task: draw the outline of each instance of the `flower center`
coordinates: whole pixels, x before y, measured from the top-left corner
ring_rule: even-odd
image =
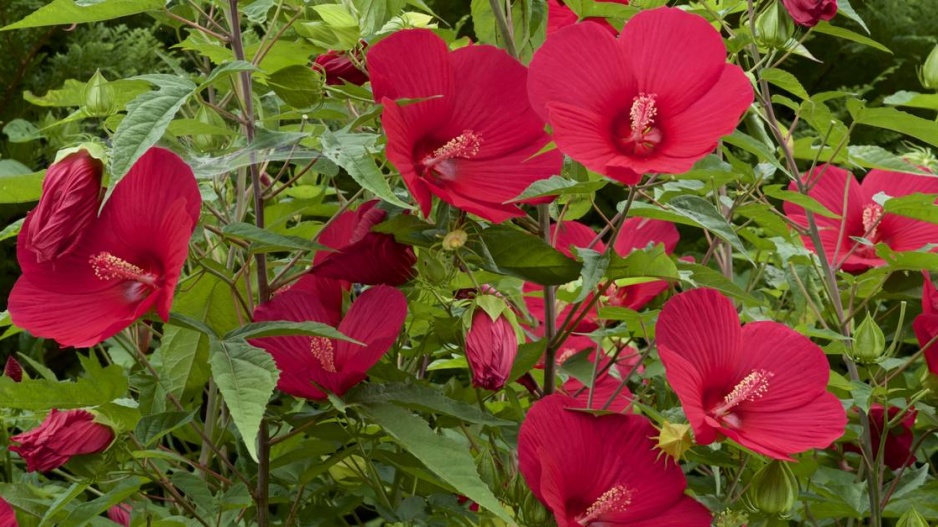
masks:
[[[725,396],[722,403],[711,410],[712,416],[735,427],[739,427],[739,418],[731,411],[744,402],[757,400],[763,397],[769,388],[769,379],[773,377],[774,373],[761,369],[752,371],[737,384],[730,393]]]
[[[875,244],[878,239],[878,225],[883,215],[883,208],[877,204],[869,204],[864,207],[863,212],[862,220],[864,231],[864,237]]]
[[[575,520],[581,525],[586,526],[595,521],[599,520],[604,516],[610,513],[620,513],[625,511],[632,502],[633,496],[633,491],[626,486],[617,484],[612,487],[601,495],[582,515],[576,517]]]
[[[334,362],[335,355],[334,351],[334,347],[330,339],[323,337],[311,337],[310,342],[310,349],[311,353],[321,364],[324,370],[331,373],[337,372]]]
[[[482,142],[482,137],[470,130],[464,130],[461,134],[450,140],[422,158],[419,164],[424,170],[424,175],[450,181],[454,180],[456,176],[456,167],[453,159],[470,159],[478,155]]]
[[[662,134],[660,129],[654,125],[657,114],[656,99],[657,95],[641,93],[634,98],[629,114],[628,127],[623,118],[616,124],[614,133],[620,146],[624,153],[640,157],[646,157],[651,154],[662,140]]]
[[[95,276],[102,280],[113,280],[137,282],[155,289],[157,286],[157,275],[151,272],[147,272],[142,268],[130,263],[107,252],[102,252],[90,257],[89,262],[93,269]]]

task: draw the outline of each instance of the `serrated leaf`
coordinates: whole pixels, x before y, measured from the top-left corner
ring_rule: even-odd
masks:
[[[334,132],[325,131],[320,138],[322,149],[322,155],[344,169],[361,187],[373,193],[384,201],[409,210],[413,207],[400,199],[392,192],[388,182],[375,164],[371,149],[375,148],[378,136],[374,134],[354,134],[342,130]]]
[[[936,195],[930,194],[915,193],[909,195],[891,198],[886,201],[883,208],[885,212],[934,224],[938,224],[938,205],[936,205]],[[933,241],[938,244],[938,239]]]
[[[449,398],[432,386],[410,383],[393,383],[389,384],[370,384],[362,385],[351,394],[344,399],[347,404],[361,404],[370,405],[390,402],[406,408],[456,417],[463,421],[476,424],[492,426],[511,426],[513,422],[500,419],[483,412],[479,408]]]
[[[432,472],[448,484],[455,490],[498,516],[509,523],[511,519],[487,485],[482,481],[476,469],[474,460],[466,448],[448,437],[436,434],[431,430],[427,421],[415,415],[409,410],[387,403],[378,403],[360,406],[360,411],[390,435],[399,444],[418,459]]]
[[[723,217],[712,203],[698,196],[682,195],[671,200],[668,204],[673,212],[692,221],[698,226],[709,231],[727,242],[740,254],[752,262],[747,250],[733,229],[731,224]]]
[[[187,424],[193,419],[195,411],[190,412],[180,411],[169,411],[145,416],[138,422],[134,434],[137,439],[146,447],[150,446],[156,441],[162,437]]]
[[[283,336],[318,336],[342,340],[358,344],[362,343],[348,337],[332,327],[322,323],[309,321],[303,322],[281,321],[267,321],[246,324],[226,334],[224,338],[228,340]]]
[[[164,4],[163,0],[105,0],[92,6],[81,7],[72,0],[54,0],[21,20],[0,29],[0,31],[58,25],[68,25],[109,20],[153,10],[161,9]]]
[[[251,252],[294,251],[329,251],[329,248],[315,242],[299,237],[279,234],[244,222],[237,222],[226,225],[222,230],[226,237],[246,240],[253,242],[251,246]]]
[[[520,195],[513,199],[505,203],[510,203],[548,196],[558,196],[580,194],[590,194],[606,186],[608,180],[580,182],[572,180],[559,176],[551,176],[550,178],[536,181],[526,188]]]
[[[605,275],[611,259],[608,255],[593,250],[582,248],[577,248],[576,251],[579,258],[583,260],[580,276],[581,281],[580,292],[574,300],[575,303],[585,300],[590,293],[594,290]]]
[[[921,118],[893,108],[867,108],[859,100],[851,99],[847,103],[847,107],[856,123],[891,130],[916,138],[938,148],[938,122]]]
[[[0,375],[0,407],[36,411],[47,411],[54,408],[62,410],[96,406],[105,404],[125,395],[128,384],[123,369],[116,364],[92,372],[74,381],[55,381],[43,379],[26,379],[18,383],[7,377]]]
[[[155,74],[139,76],[134,78],[147,81],[157,86],[158,90],[146,92],[138,96],[128,104],[126,117],[122,120],[114,135],[110,167],[111,179],[109,187],[109,193],[138,159],[151,147],[159,141],[174,116],[198,87],[189,80],[173,75]]]
[[[847,147],[848,155],[848,162],[864,168],[877,169],[899,172],[913,173],[927,175],[932,174],[916,166],[904,160],[904,159],[881,147],[873,145],[852,145]]]
[[[544,285],[559,285],[575,280],[579,276],[581,264],[567,257],[537,236],[505,226],[495,226],[484,230],[479,237],[473,237],[468,244],[481,259],[480,265],[488,270],[517,277],[524,280]]]
[[[270,354],[243,341],[224,341],[213,339],[211,345],[210,363],[214,379],[224,401],[252,459],[257,461],[256,440],[267,403],[274,391],[280,373]]]
[[[309,67],[305,65],[291,65],[271,73],[266,80],[267,84],[284,102],[293,107],[299,109],[309,108],[318,104],[322,97],[323,77],[315,72]]]

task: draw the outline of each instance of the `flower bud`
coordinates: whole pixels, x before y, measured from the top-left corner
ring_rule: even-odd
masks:
[[[344,53],[331,50],[327,53],[317,56],[313,64],[313,69],[322,72],[325,77],[326,84],[331,85],[341,85],[345,82],[359,86],[365,84],[369,79],[368,74],[357,67],[351,59],[348,53]]]
[[[885,337],[882,331],[868,314],[861,324],[855,330],[853,341],[849,354],[851,358],[857,362],[867,364],[878,362],[883,356],[885,349]]]
[[[202,152],[211,152],[223,148],[227,145],[227,140],[225,136],[218,134],[193,134],[192,139],[194,146]],[[225,128],[226,124],[223,118],[210,108],[202,104],[198,110],[195,117],[198,122],[217,128]]]
[[[3,376],[10,378],[15,382],[22,382],[22,368],[18,361],[11,355],[7,360],[4,367],[3,372]]]
[[[794,25],[791,19],[785,12],[783,7],[777,2],[773,2],[770,6],[757,17],[755,26],[756,30],[756,40],[761,45],[770,48],[783,48],[792,36],[794,29]]]
[[[18,443],[9,447],[10,451],[17,452],[26,462],[28,472],[48,472],[68,462],[71,457],[102,452],[109,446],[115,437],[112,429],[96,422],[90,412],[83,410],[71,410],[63,412],[53,409],[40,426],[34,429],[10,438],[12,443]]]
[[[518,350],[518,342],[513,326],[503,314],[494,319],[483,309],[477,309],[473,315],[471,325],[466,337],[466,354],[472,373],[472,382],[473,386],[495,391],[501,389],[507,381]]]
[[[460,248],[464,246],[468,238],[468,234],[463,230],[457,229],[446,234],[443,240],[442,245],[444,250],[452,251]]]
[[[112,506],[107,511],[107,517],[114,522],[125,527],[130,527],[132,509],[130,505],[122,502],[121,504]]]
[[[547,509],[532,493],[527,492],[522,505],[522,512],[524,520],[524,525],[532,527],[545,527],[550,525],[554,525],[552,514]]]
[[[829,21],[835,16],[838,9],[837,0],[781,0],[785,8],[797,24],[806,27],[813,27],[821,20]]]
[[[33,253],[39,263],[50,261],[69,253],[77,246],[84,232],[96,218],[101,199],[101,184],[103,164],[84,150],[79,150],[49,167],[42,185],[42,195],[36,208],[31,212],[19,235],[19,241],[27,251]]]
[[[920,81],[925,88],[929,89],[938,90],[938,45],[935,46],[928,56],[924,64],[919,71],[919,75]]]
[[[904,513],[900,517],[895,527],[930,527],[927,521],[913,506]]]
[[[660,434],[657,437],[658,443],[658,447],[663,453],[668,455],[675,461],[680,461],[684,453],[694,444],[690,432],[691,427],[687,424],[671,423],[666,421],[659,430]]]
[[[798,486],[797,481],[786,462],[780,461],[772,461],[761,469],[753,476],[750,487],[746,494],[747,500],[752,508],[768,515],[781,515],[790,511],[794,505],[798,495]]]
[[[106,117],[111,115],[117,110],[114,89],[98,69],[82,90],[83,103],[81,107],[82,111],[87,115],[91,117]]]

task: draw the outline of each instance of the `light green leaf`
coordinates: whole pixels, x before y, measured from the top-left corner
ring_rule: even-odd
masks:
[[[822,20],[812,29],[817,32],[830,35],[862,44],[884,52],[892,54],[891,50],[885,46],[874,40],[865,36],[847,29],[831,25],[829,22]]]
[[[887,170],[890,171],[923,174],[931,174],[904,160],[904,159],[881,147],[873,145],[852,145],[847,147],[848,155],[848,162],[864,168]]]
[[[61,410],[96,406],[105,404],[125,395],[128,384],[123,369],[116,364],[90,372],[88,376],[78,378],[76,381],[54,381],[43,379],[26,379],[18,383],[7,377],[0,375],[0,407],[37,411],[47,411],[54,408]]]
[[[936,205],[936,195],[932,195],[919,193],[893,198],[886,201],[883,208],[885,212],[934,224],[938,224],[938,205]],[[933,241],[938,243],[938,239]]]
[[[0,242],[18,235],[23,224],[26,218],[22,218],[8,225],[1,230],[0,231]],[[0,178],[0,192],[2,192],[2,178]],[[4,324],[0,323],[0,324],[1,327]],[[1,315],[0,319],[2,319]]]
[[[257,69],[252,63],[241,60],[233,60],[220,65],[213,70],[209,75],[198,87],[200,91],[218,80],[234,74],[247,71],[250,72],[257,71]]]
[[[609,181],[605,180],[581,182],[572,180],[559,176],[551,176],[550,178],[536,181],[526,188],[520,195],[505,203],[509,203],[536,198],[550,196],[556,196],[580,194],[590,194],[604,187]]]
[[[856,99],[848,99],[847,107],[856,123],[891,130],[916,138],[938,148],[938,122],[921,118],[893,108],[866,108],[862,102]]]
[[[783,190],[781,185],[767,185],[763,187],[764,195],[793,203],[805,209],[825,217],[839,219],[839,215],[831,211],[825,207],[815,199],[795,191]]]
[[[162,9],[164,0],[105,0],[92,6],[82,7],[78,5],[72,0],[53,0],[52,2],[32,13],[23,19],[0,29],[0,31],[58,25],[68,25],[109,20],[152,10]]]
[[[323,323],[308,321],[303,322],[281,321],[267,321],[246,324],[224,335],[226,340],[286,336],[318,336],[347,341],[357,344],[361,343],[344,335],[336,329]]]
[[[309,108],[318,104],[322,96],[324,78],[306,65],[291,65],[271,73],[265,82],[284,102],[293,107],[299,109]]]
[[[318,251],[330,249],[315,242],[294,236],[283,235],[242,222],[227,224],[222,230],[226,237],[246,240],[253,242],[250,249],[254,253],[280,251]]]
[[[730,244],[737,252],[752,262],[747,250],[733,229],[732,225],[720,213],[712,203],[698,196],[682,195],[671,200],[668,204],[673,212],[692,221],[698,226],[711,232]]]
[[[45,172],[34,172],[23,164],[11,159],[1,159],[0,164],[0,203],[21,203],[37,201],[41,194],[43,181]]]
[[[187,79],[172,75],[156,74],[139,76],[134,78],[147,81],[157,86],[158,90],[143,93],[128,104],[127,114],[118,127],[113,138],[113,147],[110,166],[111,178],[108,192],[112,191],[115,186],[137,160],[151,147],[157,143],[173,118],[178,111],[196,89],[196,85]]]
[[[925,109],[934,110],[938,110],[938,94],[923,94],[915,92],[905,91],[899,91],[883,99],[883,103],[892,106],[901,106]]]
[[[257,461],[256,440],[267,403],[274,391],[279,375],[279,371],[270,354],[243,341],[223,341],[212,339],[210,362],[215,381],[252,459]]]
[[[810,97],[808,93],[794,75],[786,71],[778,69],[771,68],[762,70],[761,74],[763,79],[770,83],[783,89],[791,93],[804,100],[808,100]]]
[[[681,275],[681,280],[689,283],[697,287],[706,287],[715,289],[729,296],[737,299],[750,306],[755,306],[760,305],[759,301],[721,273],[715,270],[700,264],[678,261],[677,267]]]
[[[386,403],[363,405],[360,409],[372,422],[377,424],[399,444],[418,459],[432,472],[453,487],[455,491],[467,497],[495,514],[507,522],[511,522],[511,519],[492,492],[479,476],[474,461],[467,448],[448,437],[434,433],[425,420],[413,414],[410,410]]]
[[[366,384],[361,386],[344,399],[347,404],[358,404],[371,405],[389,402],[410,409],[446,415],[458,418],[463,421],[476,424],[492,426],[509,426],[515,423],[500,419],[483,412],[477,407],[449,398],[432,386],[409,383],[393,383],[391,384]]]
[[[376,148],[378,136],[374,134],[354,134],[344,130],[333,132],[325,131],[321,137],[322,155],[341,167],[362,187],[387,202],[406,209],[412,209],[412,206],[401,200],[392,192],[388,182],[376,165],[372,153]]]

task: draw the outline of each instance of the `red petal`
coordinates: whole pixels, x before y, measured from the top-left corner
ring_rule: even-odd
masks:
[[[365,56],[375,101],[381,101],[385,98],[394,99],[406,98],[410,99],[433,98],[419,103],[422,114],[442,113],[448,116],[452,102],[452,96],[455,92],[452,68],[449,62],[449,51],[445,42],[428,29],[412,29],[396,32],[369,48]]]
[[[664,244],[666,253],[672,254],[679,240],[679,234],[674,224],[665,221],[643,218],[628,218],[624,223],[614,243],[614,250],[621,256],[625,256],[636,249],[642,249],[660,243]]]
[[[799,407],[788,409],[784,413],[747,411],[742,418],[742,429],[737,430],[738,435],[734,440],[756,452],[781,460],[791,460],[790,454],[809,450],[826,448],[843,434],[847,421],[844,409],[838,398],[832,394],[824,392],[815,399]]]
[[[442,126],[449,112],[433,112],[433,107],[422,106],[427,102],[411,104],[405,107],[399,107],[388,98],[380,100],[383,106],[382,122],[387,138],[386,154],[388,159],[400,173],[409,191],[417,202],[424,217],[428,216],[432,205],[432,200],[428,185],[418,174],[414,162],[414,149],[427,131]]]
[[[886,214],[878,227],[880,239],[889,245],[894,251],[915,251],[928,244],[938,244],[938,225],[892,214]],[[875,170],[871,170],[863,180],[861,187],[869,203],[874,203],[872,198],[881,191],[892,197],[899,197],[915,193],[938,194],[938,177]]]
[[[579,106],[558,102],[549,102],[546,107],[553,130],[553,138],[559,149],[591,170],[606,175],[630,185],[629,180],[616,177],[617,172],[608,170],[607,166],[614,161],[624,158],[613,146],[609,120],[601,114]]]

